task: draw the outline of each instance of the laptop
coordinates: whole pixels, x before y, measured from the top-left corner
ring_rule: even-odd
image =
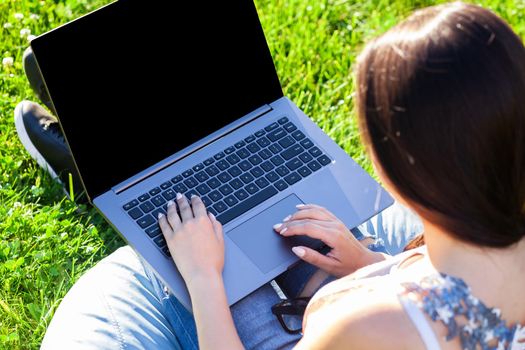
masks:
[[[157,213],[166,211],[166,203],[179,192],[189,197],[194,193],[200,196],[208,208],[223,225],[225,237],[225,265],[223,273],[228,301],[231,305],[294,265],[299,260],[291,251],[291,247],[300,244],[320,249],[322,242],[302,237],[284,238],[274,232],[272,226],[296,210],[296,204],[315,203],[329,209],[350,228],[354,228],[394,203],[389,194],[355,162],[283,93],[253,0],[231,0],[224,2],[189,2],[119,0],[35,38],[31,44],[61,126],[90,201],[109,223],[158,275],[185,307],[191,310],[191,302],[184,282],[171,258],[157,222]]]

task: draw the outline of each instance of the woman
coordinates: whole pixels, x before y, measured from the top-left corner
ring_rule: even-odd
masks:
[[[416,211],[425,225],[425,246],[391,257],[366,250],[330,212],[314,205],[306,205],[275,226],[276,233],[286,236],[306,235],[323,240],[331,249],[325,256],[304,247],[294,247],[293,251],[303,260],[320,268],[302,289],[302,295],[315,291],[328,274],[339,278],[321,288],[309,302],[303,321],[303,336],[293,338],[276,335],[265,343],[253,342],[268,328],[260,328],[256,320],[271,316],[269,308],[258,307],[264,300],[264,288],[250,296],[242,318],[233,307],[233,317],[226,300],[221,274],[224,263],[224,246],[221,226],[196,196],[190,203],[181,195],[169,207],[167,215],[158,219],[175,261],[191,293],[199,346],[204,349],[273,348],[294,346],[301,349],[525,349],[525,297],[525,206],[525,79],[525,49],[521,41],[500,18],[478,6],[454,3],[421,10],[368,45],[360,57],[357,71],[358,113],[361,132],[378,173],[389,190],[400,202]],[[190,317],[184,322],[185,312],[167,295],[176,319],[159,325],[171,328],[180,345],[188,345],[183,339],[193,337]],[[114,336],[122,338],[122,330],[117,319]],[[57,333],[57,327],[51,327],[44,344]],[[250,306],[257,312],[249,318]],[[59,308],[56,318],[63,313]]]

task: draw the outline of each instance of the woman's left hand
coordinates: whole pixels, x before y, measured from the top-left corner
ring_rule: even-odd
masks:
[[[159,223],[176,266],[187,284],[197,277],[212,277],[221,276],[224,265],[224,240],[222,226],[211,213],[207,213],[205,206],[199,197],[192,195],[191,206],[185,195],[177,194],[176,205],[172,200],[168,204],[167,215],[159,216]],[[177,212],[177,207],[179,208],[180,216]]]

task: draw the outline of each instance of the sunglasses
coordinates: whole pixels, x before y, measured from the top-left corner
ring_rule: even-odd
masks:
[[[301,333],[302,329],[302,325],[303,317],[307,305],[311,298],[309,297],[297,297],[299,298],[286,299],[272,306],[271,311],[277,318],[285,331],[290,334],[296,334]]]

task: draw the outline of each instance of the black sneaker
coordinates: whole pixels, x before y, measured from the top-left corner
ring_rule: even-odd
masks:
[[[75,196],[75,200],[85,200],[86,196],[83,193],[83,188],[71,154],[59,126],[57,119],[48,113],[44,108],[37,104],[29,101],[22,101],[16,106],[14,114],[16,130],[20,140],[33,159],[55,179],[59,181],[64,187],[65,192],[69,197],[70,187],[69,174],[72,174],[72,183]]]
[[[37,96],[54,115],[56,115],[56,111],[55,111],[51,102],[51,99],[45,85],[39,69],[38,68],[34,54],[30,46],[24,51],[23,58],[23,65],[24,71],[31,88]]]

